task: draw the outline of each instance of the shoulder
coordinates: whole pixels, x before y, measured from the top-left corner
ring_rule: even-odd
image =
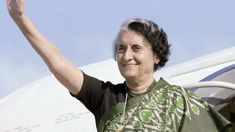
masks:
[[[124,93],[125,91],[125,87],[126,87],[125,83],[123,83],[113,84],[112,82],[109,81],[105,82],[103,84],[103,91],[104,89],[107,93],[108,91],[114,94]]]
[[[190,90],[183,87],[179,85],[171,84],[166,81],[162,78],[160,78],[159,83],[161,83],[161,90],[166,91],[172,93],[178,93],[177,95],[179,96],[192,97],[199,99],[201,99],[201,97],[200,97],[194,93]]]
[[[163,79],[162,78],[158,81],[163,84],[161,86],[159,89],[157,94],[159,93],[163,94],[169,98],[167,99],[172,99],[183,103],[184,101],[184,105],[186,102],[186,104],[190,103],[190,104],[194,103],[201,104],[200,106],[204,108],[207,108],[208,106],[208,104],[199,96],[194,93],[190,90],[178,85],[173,85],[167,82]]]
[[[83,72],[84,76],[83,89],[91,89],[95,91],[97,90],[101,90],[103,92],[113,92],[111,93],[115,92],[114,93],[118,92],[123,91],[123,88],[125,91],[125,84],[124,82],[122,83],[115,84],[109,81],[107,81],[101,80],[97,78],[90,75],[88,75],[84,73]]]

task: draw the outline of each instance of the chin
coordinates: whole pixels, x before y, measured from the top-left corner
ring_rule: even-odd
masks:
[[[124,73],[126,74],[122,74],[122,75],[126,80],[131,79],[136,77],[136,74],[129,74],[131,73],[128,74]]]

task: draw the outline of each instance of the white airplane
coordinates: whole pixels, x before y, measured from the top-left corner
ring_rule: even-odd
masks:
[[[83,104],[71,96],[67,90],[52,76],[47,77],[29,84],[17,90],[0,100],[0,132],[81,132],[97,132],[95,124],[94,116],[87,110]],[[227,118],[234,123],[235,119],[235,47],[234,47],[217,52],[176,65],[166,68],[161,69],[155,73],[155,78],[158,79],[162,77],[170,83],[182,86],[186,88],[189,88],[208,102],[213,107],[220,112]],[[103,80],[108,80],[114,83],[119,83],[124,81],[117,68],[116,63],[112,58],[104,61],[85,66],[81,68],[85,73]]]

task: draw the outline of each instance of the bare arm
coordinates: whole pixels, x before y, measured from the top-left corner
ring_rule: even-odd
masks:
[[[37,29],[32,23],[29,18],[25,15],[24,10],[24,0],[7,0],[7,4],[9,13],[12,18],[18,26],[21,31],[30,43],[31,45],[35,50],[42,58],[45,62],[49,68],[50,70],[55,76],[71,93],[76,94],[80,91],[82,85],[83,79],[83,75],[81,71],[74,65],[68,61],[48,39],[40,33]]]

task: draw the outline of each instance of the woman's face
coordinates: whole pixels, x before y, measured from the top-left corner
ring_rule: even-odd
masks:
[[[159,62],[159,60],[153,53],[151,46],[148,42],[142,35],[130,30],[122,30],[118,36],[116,54],[116,58],[118,65],[120,71],[123,77],[127,80],[134,79],[147,78],[153,76],[154,68],[154,64]]]

